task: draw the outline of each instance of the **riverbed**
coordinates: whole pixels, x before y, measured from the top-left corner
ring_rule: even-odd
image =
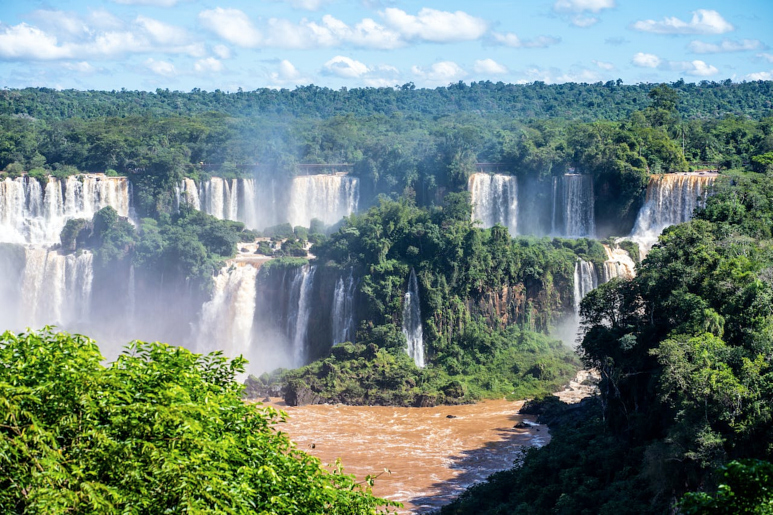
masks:
[[[378,475],[373,490],[375,495],[404,503],[398,513],[411,514],[427,513],[449,502],[469,486],[481,481],[494,472],[511,468],[524,446],[543,446],[550,440],[547,427],[535,423],[533,417],[516,414],[524,402],[493,400],[467,405],[423,408],[329,405],[311,405],[300,407],[289,407],[276,398],[270,404],[288,413],[289,421],[279,426],[303,450],[320,458],[324,464],[333,464],[338,457],[342,460],[345,473],[354,474],[360,482],[368,475]],[[514,428],[519,423],[527,427]]]

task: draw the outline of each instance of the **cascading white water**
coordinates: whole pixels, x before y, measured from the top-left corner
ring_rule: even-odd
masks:
[[[580,303],[587,294],[598,286],[598,277],[593,263],[578,259],[575,264],[574,275],[574,309],[576,314],[579,314]]]
[[[198,352],[210,352],[216,350],[222,350],[226,356],[232,357],[249,355],[252,338],[253,323],[256,305],[256,282],[258,269],[250,265],[238,266],[229,265],[223,268],[215,278],[211,300],[205,303],[202,308],[202,317],[198,330],[196,348]]]
[[[553,177],[553,201],[552,230],[553,234],[559,235],[570,238],[595,237],[595,203],[593,187],[593,179],[591,175],[571,174],[566,174],[560,177]],[[563,231],[558,227],[557,213],[563,214]],[[559,190],[561,194],[559,201]]]
[[[178,208],[181,203],[185,203],[194,209],[199,210],[201,209],[201,202],[197,185],[193,179],[185,178],[183,180],[177,188],[178,200]]]
[[[92,253],[86,252],[79,255],[62,255],[57,252],[41,248],[27,247],[25,251],[25,266],[22,279],[22,301],[23,308],[20,313],[19,325],[34,327],[39,327],[46,324],[63,326],[67,328],[79,323],[86,322],[89,314],[93,276]]]
[[[470,176],[468,183],[473,208],[472,213],[472,220],[479,220],[485,229],[498,223],[506,227],[513,236],[517,234],[518,197],[517,178],[514,176],[499,174],[475,173]]]
[[[642,254],[646,254],[657,241],[659,235],[668,226],[686,222],[691,219],[695,209],[705,204],[705,197],[709,188],[715,179],[717,175],[695,174],[666,174],[651,176],[647,189],[646,201],[639,213],[633,230],[631,234],[631,239],[639,244]]]
[[[294,317],[288,319],[288,324],[291,324],[289,335],[291,338],[293,353],[293,359],[296,367],[306,365],[308,325],[311,313],[312,303],[311,297],[316,269],[317,266],[305,265],[298,269],[292,283],[292,287],[291,302],[297,298],[297,304],[292,304]]]
[[[418,367],[423,368],[425,365],[423,335],[420,305],[419,289],[417,277],[413,268],[410,274],[407,290],[404,297],[402,331],[407,340],[407,351]]]
[[[617,246],[613,248],[609,245],[603,244],[607,258],[604,264],[600,280],[603,284],[617,277],[628,279],[635,277],[635,263],[627,251]]]
[[[327,224],[333,224],[357,211],[359,200],[359,179],[354,177],[335,175],[311,175],[295,177],[292,182],[287,218],[291,225],[309,227],[311,219],[317,218]]]
[[[95,213],[108,205],[113,207],[120,216],[128,217],[130,213],[130,184],[125,177],[107,177],[96,174],[84,174],[61,180],[50,176],[45,183],[45,188],[35,179],[25,176],[14,179],[7,178],[0,182],[0,241],[4,242],[49,245],[58,243],[61,231],[69,219],[80,218],[91,220]]]
[[[333,345],[337,345],[344,342],[354,342],[355,332],[354,305],[354,297],[356,286],[356,281],[353,275],[353,270],[350,269],[349,275],[344,279],[343,275],[338,278],[334,292],[333,307],[331,314],[332,321]]]

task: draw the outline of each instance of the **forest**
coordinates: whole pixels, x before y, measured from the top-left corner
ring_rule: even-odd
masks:
[[[523,85],[461,83],[431,90],[404,87],[330,90],[313,86],[249,92],[110,92],[33,89],[0,91],[0,185],[22,177],[41,183],[95,172],[131,180],[132,222],[111,207],[66,222],[56,251],[68,256],[93,255],[94,281],[107,286],[95,301],[105,313],[130,294],[124,278],[138,276],[139,314],[165,309],[189,323],[212,294],[217,274],[232,274],[243,244],[257,241],[257,255],[274,258],[256,276],[271,292],[299,278],[303,267],[321,283],[311,294],[334,290],[338,277],[356,276],[357,323],[351,341],[326,346],[314,340],[333,322],[312,311],[307,359],[299,368],[273,370],[238,384],[245,362],[135,341],[108,366],[92,340],[49,330],[0,336],[0,374],[0,400],[9,415],[0,421],[0,462],[12,472],[0,478],[0,507],[12,513],[44,513],[52,508],[84,513],[98,505],[115,513],[138,501],[212,510],[285,504],[276,513],[373,513],[393,507],[339,471],[330,474],[273,429],[280,415],[241,401],[281,390],[289,404],[332,402],[366,405],[424,406],[464,403],[486,398],[537,398],[527,407],[551,425],[551,444],[527,451],[519,464],[467,492],[441,513],[728,513],[771,504],[771,357],[773,353],[773,127],[772,82],[622,85],[620,81],[603,84]],[[360,181],[360,208],[336,224],[253,226],[212,216],[179,201],[182,180],[250,178],[285,189],[311,165],[335,165]],[[603,269],[606,247],[621,246],[638,262],[638,245],[613,239],[631,233],[652,175],[708,170],[720,173],[692,221],[667,228],[631,278],[615,278],[586,294],[579,307],[582,340],[576,353],[555,338],[556,328],[575,313],[576,268],[579,261]],[[549,210],[544,192],[564,174],[582,174],[592,181],[597,239],[511,232],[500,224],[484,228],[474,221],[468,180],[488,162],[534,190],[530,204]],[[421,368],[405,351],[405,286],[416,276],[427,365]],[[600,396],[571,409],[551,396],[583,365],[601,374]],[[124,411],[128,399],[140,399],[147,410],[139,415]],[[100,471],[95,455],[126,466]],[[234,479],[238,469],[262,486],[253,488]],[[151,487],[124,472],[146,469]],[[46,372],[63,367],[72,373],[47,381]],[[220,469],[209,463],[215,454],[230,466]],[[306,477],[314,487],[295,499]],[[7,485],[30,484],[29,496]],[[170,480],[171,470],[186,470],[189,475]],[[214,436],[227,426],[228,445]],[[295,478],[291,481],[263,481],[266,476]]]

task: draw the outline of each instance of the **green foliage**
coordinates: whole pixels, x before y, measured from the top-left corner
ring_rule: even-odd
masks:
[[[284,413],[241,401],[243,387],[234,381],[235,374],[243,371],[244,360],[229,361],[218,354],[203,356],[157,343],[133,342],[114,363],[106,367],[95,343],[86,337],[53,332],[48,327],[39,333],[3,334],[0,338],[0,404],[3,408],[0,424],[0,510],[6,513],[271,513],[370,514],[393,504],[376,498],[339,470],[325,471],[318,460],[297,450],[285,434],[277,431],[276,425],[284,419]]]
[[[743,513],[765,515],[773,513],[773,464],[761,460],[750,459],[730,462],[720,469],[722,480],[715,494],[701,493],[687,493],[680,503],[680,513],[687,515],[731,515]]]

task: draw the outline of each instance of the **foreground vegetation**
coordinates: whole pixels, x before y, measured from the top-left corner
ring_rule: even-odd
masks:
[[[529,452],[521,467],[497,476],[471,492],[443,513],[504,513],[528,506],[531,513],[663,513],[674,507],[687,491],[706,492],[688,496],[681,506],[686,513],[738,513],[733,507],[756,505],[759,513],[770,513],[772,499],[767,464],[743,460],[772,460],[773,372],[769,363],[773,352],[773,282],[770,275],[773,268],[773,175],[737,174],[724,180],[694,221],[667,229],[632,281],[613,281],[591,292],[581,304],[586,331],[581,356],[587,365],[601,371],[601,403],[588,409],[582,420],[558,428],[549,447]]]
[[[3,333],[0,339],[0,512],[9,514],[92,513],[172,513],[361,514],[381,512],[394,504],[371,496],[369,487],[356,484],[351,476],[322,468],[320,461],[298,450],[276,426],[285,418],[281,411],[242,402],[242,388],[233,377],[243,371],[244,360],[229,361],[217,354],[203,356],[157,343],[133,342],[115,362],[106,367],[94,341],[85,337],[46,330],[21,334]]]

